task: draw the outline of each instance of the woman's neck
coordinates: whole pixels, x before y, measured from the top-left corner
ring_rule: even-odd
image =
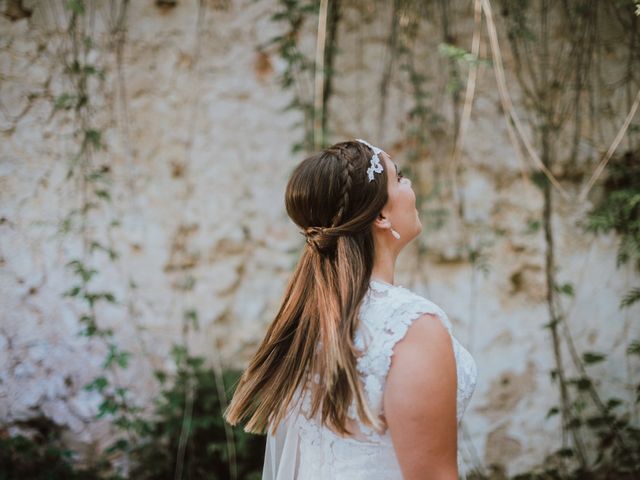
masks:
[[[372,271],[371,278],[379,280],[393,285],[394,283],[395,257],[388,253],[386,254],[376,255],[376,257]]]

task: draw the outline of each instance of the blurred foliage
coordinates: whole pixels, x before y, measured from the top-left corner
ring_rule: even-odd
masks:
[[[0,432],[0,480],[91,480],[100,478],[97,468],[82,468],[74,465],[73,452],[65,447],[61,441],[61,431],[50,419],[41,416],[33,418],[18,426],[22,430],[30,432],[29,436],[18,434],[11,436],[6,431]]]
[[[113,425],[126,433],[136,432],[136,436],[126,435],[116,440],[89,469],[76,465],[74,452],[62,446],[59,429],[47,418],[23,426],[25,430],[37,432],[30,438],[20,435],[0,437],[0,480],[82,480],[131,478],[138,480],[183,479],[231,479],[258,480],[261,476],[264,454],[264,440],[262,436],[245,433],[240,427],[232,428],[224,423],[222,412],[232,393],[230,386],[236,385],[240,372],[232,370],[224,371],[221,376],[205,365],[204,358],[190,356],[184,347],[174,347],[173,352],[177,370],[171,377],[160,371],[154,372],[161,384],[152,415],[148,418],[137,418],[135,428],[130,425],[117,424]],[[113,461],[114,453],[126,453],[128,472],[116,472]],[[224,400],[220,395],[220,384],[223,388]]]
[[[34,480],[85,480],[101,478],[94,469],[87,470],[74,467],[72,461],[72,452],[60,446],[59,439],[49,439],[43,443],[36,442],[29,438],[22,435],[0,439],[0,480],[21,480],[25,479]]]
[[[216,379],[217,373],[206,367],[204,358],[190,356],[184,347],[174,347],[173,354],[177,368],[176,376],[169,382],[164,372],[157,371],[156,376],[163,386],[157,400],[153,418],[148,420],[139,440],[130,452],[134,466],[131,471],[131,478],[146,480],[173,478],[176,471],[177,453],[181,451],[181,437],[184,444],[184,455],[181,479],[213,478],[218,479],[238,478],[243,479],[260,479],[264,455],[264,438],[258,435],[248,434],[240,428],[232,428],[226,425],[222,417],[222,412],[226,406],[226,398],[231,398],[232,392],[228,387],[236,384],[241,372],[228,370],[222,373],[220,380],[224,386],[224,399],[220,395],[220,389]],[[237,476],[230,471],[237,468]]]
[[[628,151],[622,156],[612,159],[608,166],[608,175],[603,184],[603,194],[588,215],[587,230],[597,233],[615,232],[620,238],[617,257],[617,266],[630,263],[640,272],[640,153]],[[621,302],[621,308],[628,307],[640,300],[640,286],[628,290]]]

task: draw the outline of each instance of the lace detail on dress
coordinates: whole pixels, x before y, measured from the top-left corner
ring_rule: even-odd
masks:
[[[401,473],[388,430],[380,433],[366,426],[358,417],[354,401],[347,412],[356,431],[354,437],[343,437],[321,425],[318,416],[310,418],[310,388],[315,382],[310,380],[304,390],[299,391],[301,401],[279,428],[276,437],[268,435],[263,480],[274,479],[346,479],[353,480],[402,479]],[[453,336],[451,324],[446,314],[438,305],[402,287],[371,279],[370,287],[361,304],[359,314],[360,322],[354,338],[355,345],[362,353],[357,362],[357,367],[363,386],[366,399],[372,412],[379,416],[383,416],[383,394],[395,344],[405,336],[412,322],[424,314],[431,314],[439,318],[450,334],[456,362],[457,380],[457,419],[459,423],[475,389],[477,374],[475,362],[469,353]]]
[[[395,344],[404,337],[412,323],[423,314],[432,314],[440,320],[452,337],[452,344],[456,361],[457,378],[457,421],[461,421],[465,409],[474,391],[477,378],[477,370],[475,362],[469,353],[457,340],[453,335],[451,322],[445,312],[436,304],[401,286],[393,285],[372,279],[370,289],[363,300],[360,312],[361,323],[354,339],[355,344],[364,354],[358,361],[358,371],[361,373],[365,392],[374,413],[383,414],[382,398]],[[351,404],[350,414],[355,414],[355,405]]]

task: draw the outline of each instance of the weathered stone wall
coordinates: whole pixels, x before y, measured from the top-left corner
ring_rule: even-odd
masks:
[[[149,402],[157,388],[151,372],[155,368],[172,369],[169,352],[173,343],[186,342],[192,351],[227,365],[244,366],[275,312],[303,240],[284,212],[283,193],[289,172],[303,157],[289,152],[302,135],[299,111],[282,111],[293,95],[279,86],[278,77],[286,67],[275,51],[255,49],[284,28],[270,20],[275,1],[208,2],[198,29],[197,2],[180,1],[175,8],[162,10],[147,1],[130,3],[120,76],[108,33],[109,13],[105,3],[94,18],[95,63],[105,68],[105,81],[92,87],[93,121],[101,130],[107,150],[96,155],[110,166],[112,203],[90,214],[89,232],[118,251],[118,259],[93,254],[94,288],[113,290],[119,304],[97,307],[100,326],[113,328],[119,345],[134,353],[134,360],[117,381],[134,389],[142,402]],[[64,11],[53,2],[24,2],[34,13],[16,22],[0,15],[0,200],[0,269],[2,308],[0,326],[0,419],[5,426],[42,414],[67,429],[71,444],[101,443],[108,426],[93,419],[100,397],[81,388],[101,371],[106,346],[100,341],[79,336],[82,307],[63,295],[74,282],[65,264],[82,253],[82,238],[76,231],[60,233],[60,223],[82,200],[78,180],[65,178],[77,146],[72,112],[53,112],[53,100],[70,88],[59,57],[68,46]],[[544,421],[547,410],[558,403],[557,387],[549,379],[554,364],[545,299],[544,259],[545,243],[541,230],[527,231],[530,220],[540,219],[543,199],[539,190],[524,176],[508,137],[491,67],[481,66],[471,121],[465,138],[460,181],[471,243],[482,246],[488,260],[486,273],[473,268],[457,248],[463,231],[451,212],[442,229],[428,229],[400,256],[395,281],[432,299],[448,312],[459,340],[474,354],[480,372],[477,389],[465,417],[461,445],[467,465],[501,463],[511,475],[536,463],[561,444],[557,416]],[[639,368],[623,354],[630,340],[639,337],[638,307],[621,312],[617,307],[622,293],[638,278],[630,268],[616,268],[616,237],[585,234],[579,224],[590,206],[556,196],[552,220],[556,236],[558,281],[574,283],[575,296],[563,299],[568,323],[578,351],[607,351],[609,360],[592,368],[603,391],[634,403],[625,386]],[[364,2],[352,2],[344,9],[330,120],[333,140],[364,136],[387,150],[402,166],[406,153],[407,111],[412,107],[411,89],[397,65],[392,76],[385,119],[380,122],[378,88],[387,46],[388,10]],[[447,180],[429,177],[432,168],[447,161],[451,150],[453,114],[446,84],[447,61],[437,51],[441,36],[436,18],[425,24],[415,45],[420,67],[428,74],[431,106],[443,119],[430,135],[431,143],[417,187],[426,191]],[[469,46],[474,19],[466,4],[454,10],[460,46]],[[314,52],[315,25],[308,25],[300,41],[304,52]],[[610,142],[625,114],[624,103],[611,100],[619,119],[604,136]],[[198,326],[184,333],[184,311],[196,310]],[[527,119],[515,81],[509,85],[520,114]],[[608,61],[613,69],[621,62],[614,51]],[[609,145],[585,143],[596,152]],[[416,262],[419,246],[427,249]],[[489,56],[485,42],[481,56]]]

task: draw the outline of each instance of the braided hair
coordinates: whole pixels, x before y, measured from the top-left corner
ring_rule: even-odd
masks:
[[[335,246],[339,237],[356,233],[341,224],[350,211],[350,200],[354,183],[359,187],[363,187],[369,183],[364,181],[362,170],[368,168],[368,160],[373,153],[370,148],[358,142],[342,142],[327,148],[318,155],[324,160],[328,159],[334,163],[336,172],[333,179],[337,187],[332,189],[336,193],[333,208],[335,212],[330,221],[329,225],[319,226],[303,225],[301,232],[306,238],[306,242],[316,253],[323,254],[331,253]],[[359,172],[361,181],[355,183],[354,178]]]

